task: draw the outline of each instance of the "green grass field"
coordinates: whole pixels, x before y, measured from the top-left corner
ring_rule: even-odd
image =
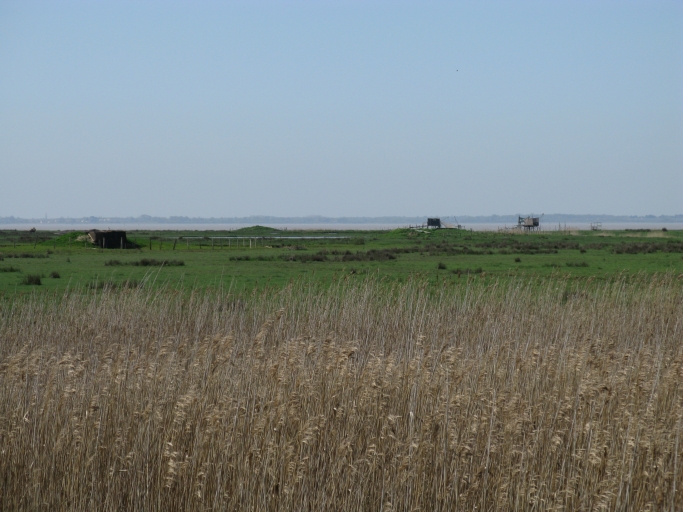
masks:
[[[431,281],[453,280],[474,276],[485,279],[525,275],[602,279],[621,273],[683,272],[683,231],[583,231],[513,234],[443,229],[433,231],[400,229],[388,231],[286,231],[256,226],[232,231],[128,231],[128,239],[138,245],[136,249],[99,249],[84,240],[84,233],[0,231],[0,293],[19,293],[37,289],[56,291],[71,287],[162,285],[183,289],[199,287],[228,287],[242,291],[266,285],[277,286],[303,276],[324,282],[343,273],[353,276],[376,275],[399,282],[417,274]]]

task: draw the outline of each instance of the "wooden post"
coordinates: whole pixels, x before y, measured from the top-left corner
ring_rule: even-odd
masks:
[[[149,249],[151,252],[152,248],[152,239],[150,236],[149,243]]]
[[[163,246],[162,243],[163,245],[163,240],[160,240],[160,249],[161,251]]]
[[[175,250],[176,244],[178,239],[176,239],[178,238],[174,239],[173,248],[172,250]]]
[[[190,238],[186,239],[186,244],[188,251],[189,249],[189,239]]]
[[[123,237],[121,237],[120,240],[120,247],[122,251],[124,247]]]
[[[214,239],[213,237],[211,238],[212,244],[212,251],[214,248]]]

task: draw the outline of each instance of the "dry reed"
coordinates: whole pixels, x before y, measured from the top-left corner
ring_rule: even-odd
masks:
[[[327,289],[301,283],[240,297],[225,293],[196,292],[187,297],[169,290],[126,289],[68,293],[58,297],[43,294],[7,299],[0,305],[0,509],[11,510],[682,510],[682,471],[683,291],[680,280],[671,275],[572,285],[562,280],[489,282],[473,277],[457,285],[434,286],[415,280],[393,286],[371,278],[359,284],[341,279]]]

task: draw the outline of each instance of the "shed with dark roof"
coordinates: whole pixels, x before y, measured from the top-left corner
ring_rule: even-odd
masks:
[[[129,246],[125,231],[111,230],[95,230],[89,230],[88,235],[92,243],[98,247],[108,249],[123,249]]]

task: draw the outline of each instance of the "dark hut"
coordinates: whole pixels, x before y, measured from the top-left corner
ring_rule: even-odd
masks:
[[[96,230],[90,230],[88,235],[92,243],[98,247],[108,249],[121,249],[129,247],[125,231],[105,230],[106,231]]]

